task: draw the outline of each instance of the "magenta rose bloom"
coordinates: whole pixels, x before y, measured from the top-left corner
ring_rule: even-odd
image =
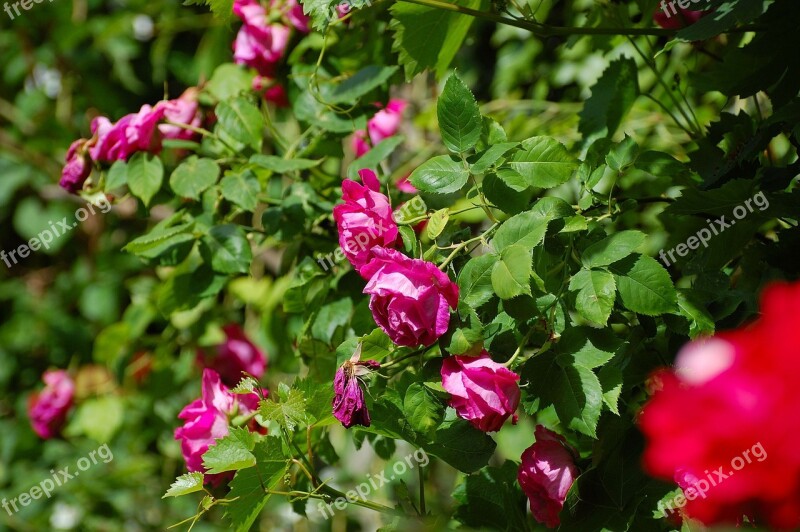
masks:
[[[91,128],[93,133],[93,144],[89,151],[91,157],[94,161],[110,163],[120,159],[126,159],[128,154],[127,138],[125,132],[126,127],[132,115],[127,115],[115,124],[111,122],[107,117],[102,116],[95,118],[92,122]]]
[[[233,7],[234,14],[244,22],[237,35],[234,45],[234,59],[236,63],[248,66],[257,70],[260,75],[270,77],[274,74],[275,66],[281,59],[285,52],[291,32],[289,27],[279,24],[270,23],[266,9],[256,1],[236,1]]]
[[[372,251],[374,247],[394,247],[400,233],[392,215],[392,210],[387,197],[380,192],[380,183],[372,170],[360,170],[359,174],[364,184],[363,185],[351,180],[343,180],[342,187],[344,203],[334,207],[333,214],[336,221],[339,235],[339,243],[346,257],[357,271],[361,272],[364,265],[373,259],[374,255]]]
[[[200,127],[202,123],[202,116],[199,109],[198,98],[198,89],[193,87],[186,90],[179,98],[160,102],[156,105],[163,108],[164,118],[172,122],[190,125],[196,127]],[[174,139],[189,140],[195,137],[197,134],[191,130],[168,124],[160,124],[158,129],[164,139]]]
[[[370,148],[385,139],[398,133],[402,120],[402,115],[408,103],[401,99],[392,99],[385,108],[378,111],[372,118],[368,120],[366,131],[362,130],[356,131],[352,137],[353,149],[357,157],[360,157],[369,151]]]
[[[432,263],[410,258],[395,250],[376,247],[371,250],[375,258],[361,269],[361,275],[369,280],[363,292],[371,295],[369,306],[376,322],[396,345],[415,347],[420,345],[429,346],[448,330],[450,316],[449,308],[456,309],[458,302],[458,286]]]
[[[518,482],[529,499],[532,513],[536,520],[551,528],[557,527],[560,523],[559,516],[568,492],[579,472],[574,463],[574,456],[563,437],[538,424],[535,430],[536,442],[523,452],[518,473]]]
[[[492,360],[484,350],[478,357],[460,356],[452,356],[444,359],[441,371],[443,388],[451,395],[450,404],[456,411],[459,416],[469,421],[476,428],[485,432],[498,431],[509,417],[513,415],[516,422],[516,410],[520,402],[519,375]]]
[[[74,402],[75,384],[66,371],[62,370],[52,370],[44,373],[42,379],[46,386],[42,391],[32,394],[28,401],[28,414],[33,429],[42,439],[49,439],[57,436],[65,424],[67,415]]]
[[[85,149],[87,139],[79,139],[72,143],[69,148],[65,158],[65,165],[62,171],[62,176],[59,185],[66,190],[72,193],[75,193],[82,189],[84,183],[91,173],[92,170],[91,161]]]
[[[361,346],[360,344],[353,356],[336,371],[334,382],[334,388],[335,396],[332,403],[334,417],[340,421],[345,428],[349,428],[355,425],[370,426],[371,422],[360,380],[365,375],[381,366],[376,360],[360,361]]]
[[[125,159],[137,151],[154,152],[158,152],[161,148],[157,125],[163,119],[166,108],[162,106],[153,107],[147,104],[142,106],[139,112],[131,116],[130,122],[127,125],[125,133],[128,145],[128,150]]]
[[[234,395],[221,381],[218,373],[210,369],[205,369],[202,378],[202,396],[188,405],[177,416],[186,422],[174,431],[174,438],[181,441],[181,449],[189,472],[205,472],[202,456],[217,440],[229,434],[229,417],[233,415],[248,414],[258,409],[258,398],[256,394]],[[229,476],[224,474],[218,475],[206,475],[205,481],[216,485]]]
[[[235,324],[228,324],[222,328],[226,336],[226,340],[215,348],[215,355],[210,356],[200,349],[197,354],[206,367],[214,370],[219,374],[223,383],[228,386],[232,387],[237,385],[243,377],[243,371],[260,380],[265,371],[267,359],[264,352],[251,342],[239,325]]]

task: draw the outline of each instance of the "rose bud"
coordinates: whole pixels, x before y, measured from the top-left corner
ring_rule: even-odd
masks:
[[[370,426],[371,422],[364,398],[364,392],[361,387],[360,379],[381,366],[376,360],[360,361],[361,349],[361,343],[358,347],[350,359],[344,362],[336,372],[334,382],[334,388],[335,396],[332,403],[334,417],[340,421],[345,428],[349,428],[355,425]]]
[[[535,430],[536,442],[523,452],[518,473],[518,482],[529,499],[532,513],[536,520],[551,528],[557,527],[560,523],[559,516],[568,492],[579,472],[574,463],[574,456],[563,437],[538,424]]]

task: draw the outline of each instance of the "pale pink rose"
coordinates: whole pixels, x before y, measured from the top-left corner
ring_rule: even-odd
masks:
[[[478,357],[460,356],[452,356],[444,359],[441,370],[442,384],[445,390],[451,395],[450,404],[456,411],[459,416],[469,421],[476,428],[485,432],[497,432],[511,415],[516,422],[516,410],[520,402],[519,375],[491,359],[488,352],[484,351]]]

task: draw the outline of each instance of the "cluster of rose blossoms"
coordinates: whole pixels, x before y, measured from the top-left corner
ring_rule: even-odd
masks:
[[[780,530],[796,530],[800,525],[800,456],[796,447],[800,432],[800,396],[797,392],[796,376],[800,370],[800,284],[779,284],[767,288],[762,296],[761,317],[751,325],[692,342],[679,352],[674,370],[661,370],[651,379],[656,392],[641,411],[640,424],[649,441],[644,457],[645,467],[651,474],[679,484],[686,494],[685,514],[706,524],[742,523],[744,515],[757,526]],[[743,451],[752,447],[758,441],[770,458],[762,461],[751,461],[733,473],[730,465]],[[697,480],[718,471],[723,474],[700,498],[692,488]]]
[[[399,241],[399,232],[388,198],[380,192],[380,184],[373,170],[363,170],[358,173],[363,184],[347,179],[342,185],[344,203],[335,206],[333,211],[343,252],[354,268],[367,282],[363,291],[370,296],[369,306],[376,322],[395,344],[409,347],[430,346],[448,330],[451,310],[458,305],[458,286],[433,263],[408,257],[394,248]],[[485,350],[478,356],[451,356],[444,359],[441,370],[443,388],[450,394],[450,406],[476,428],[485,432],[498,432],[509,417],[516,423],[516,411],[520,400],[519,375],[493,360]],[[556,526],[568,491],[578,473],[573,452],[561,436],[539,425],[536,430],[536,442],[523,454],[518,479],[529,499],[534,517],[549,526]],[[360,348],[335,372],[333,414],[347,429],[355,425],[370,426],[370,419],[360,379],[381,366],[374,360],[360,361]],[[368,245],[353,249],[347,243],[368,241]]]
[[[275,82],[277,66],[284,56],[292,33],[292,27],[303,33],[309,33],[309,19],[303,12],[302,6],[295,0],[271,0],[269,11],[256,0],[235,0],[233,7],[234,14],[243,21],[233,45],[235,63],[255,69],[258,74],[253,81],[253,90],[262,94],[266,100],[282,106],[289,105],[284,88]]]
[[[192,131],[166,122],[189,125],[195,127],[201,126],[202,117],[198,102],[198,88],[189,88],[177,99],[160,101],[155,106],[143,105],[138,112],[126,115],[114,123],[102,115],[92,120],[91,129],[93,136],[89,139],[79,139],[72,143],[68,151],[60,182],[60,186],[70,192],[77,193],[91,173],[93,163],[112,163],[118,160],[126,160],[136,152],[160,153],[163,139],[190,140],[195,135]]]
[[[222,327],[227,339],[215,348],[212,355],[201,349],[197,350],[197,360],[205,368],[203,372],[201,397],[188,405],[177,415],[185,424],[174,431],[174,438],[179,440],[188,471],[205,473],[202,456],[216,440],[228,436],[233,418],[240,416],[248,417],[247,429],[264,434],[266,430],[257,423],[254,417],[259,405],[259,395],[255,393],[245,394],[233,394],[229,388],[237,385],[246,374],[260,380],[264,373],[267,361],[265,353],[249,340],[239,325],[231,324]],[[232,474],[206,475],[205,481],[216,485],[228,479]],[[266,396],[268,392],[262,388],[260,396]]]

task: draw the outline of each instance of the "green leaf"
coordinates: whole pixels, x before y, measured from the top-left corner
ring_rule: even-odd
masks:
[[[459,503],[454,517],[463,525],[472,530],[490,530],[517,531],[529,529],[526,513],[527,500],[517,482],[518,466],[512,460],[506,460],[501,467],[488,467],[468,476],[456,486],[451,497]]]
[[[569,286],[570,291],[576,292],[576,309],[588,321],[605,326],[613,308],[616,295],[616,287],[613,275],[607,271],[603,271],[582,269],[572,277]]]
[[[435,240],[442,232],[445,228],[449,219],[449,208],[444,208],[434,212],[431,216],[426,227],[427,234],[431,240]]]
[[[247,169],[246,170],[230,173],[225,176],[220,183],[220,188],[224,198],[251,213],[256,209],[258,202],[257,198],[261,191],[261,186],[255,174],[251,170]]]
[[[307,423],[305,400],[303,393],[295,389],[290,389],[286,398],[280,402],[276,402],[273,400],[262,401],[260,408],[260,413],[265,420],[271,420],[276,422],[290,432],[295,430],[296,426]]]
[[[476,174],[483,174],[502,158],[509,150],[518,146],[518,143],[514,142],[506,142],[493,145],[486,150],[480,153],[478,159],[471,166],[471,173]],[[527,184],[521,188],[526,188]],[[519,175],[515,171],[514,174]],[[510,187],[512,184],[508,183]]]
[[[474,147],[481,136],[482,124],[480,110],[473,94],[463,81],[454,73],[447,79],[444,89],[437,102],[437,114],[443,142],[448,149],[455,153],[463,153]]]
[[[418,432],[425,433],[440,424],[444,416],[445,407],[426,387],[419,383],[413,383],[405,392],[403,407],[404,414],[414,429]]]
[[[155,227],[148,233],[131,241],[121,249],[126,251],[148,259],[153,259],[165,253],[172,248],[190,241],[194,241],[195,237],[193,233],[194,223],[192,222],[166,228],[160,227]]]
[[[628,256],[632,253],[644,243],[646,236],[643,232],[632,230],[627,230],[616,233],[601,240],[591,245],[585,249],[581,255],[582,264],[587,268],[606,266],[618,261]]]
[[[209,474],[214,474],[243,469],[254,466],[257,458],[251,452],[255,445],[255,437],[248,429],[240,427],[232,427],[228,435],[216,441],[203,455],[203,464]]]
[[[164,173],[164,169],[163,164],[159,157],[143,152],[138,152],[128,161],[127,168],[127,178],[128,186],[132,194],[141,199],[147,207],[149,203],[161,187]]]
[[[540,407],[554,405],[557,416],[564,426],[595,438],[597,423],[601,413],[603,401],[603,390],[596,374],[590,369],[575,363],[571,356],[563,355],[557,357],[552,353],[546,353],[529,360],[525,365],[523,378],[530,381],[530,393],[541,400]]]
[[[458,191],[467,183],[470,174],[463,166],[461,161],[448,155],[441,155],[428,160],[413,171],[409,178],[410,182],[420,191],[439,194],[446,194]]]
[[[172,172],[169,182],[170,186],[175,193],[183,197],[199,200],[201,193],[214,184],[219,176],[220,170],[219,165],[213,160],[205,158],[199,158],[195,155],[191,155]]]
[[[243,229],[239,225],[231,224],[226,224],[212,227],[208,234],[202,237],[200,251],[205,261],[210,264],[213,270],[220,273],[234,274],[239,273],[248,273],[252,259],[252,253],[249,242]]]
[[[493,454],[496,447],[494,440],[483,432],[476,429],[468,422],[462,419],[452,418],[448,414],[448,419],[436,429],[434,441],[423,445],[425,451],[438,457],[462,472],[469,473],[475,472],[485,466]],[[453,412],[452,409],[448,409],[448,413]]]
[[[231,528],[237,532],[248,532],[271,495],[264,490],[275,490],[280,489],[280,485],[287,467],[287,460],[283,455],[280,439],[276,437],[268,437],[254,445],[253,453],[256,458],[256,466],[238,471],[230,484],[230,491],[226,497],[229,501],[226,505],[225,516],[231,520]]]
[[[398,69],[398,66],[384,66],[370,65],[363,68],[337,86],[332,92],[327,100],[331,103],[347,103],[354,104],[362,97],[366,95],[371,91],[387,82]]]
[[[606,365],[599,371],[598,376],[600,382],[603,390],[603,401],[610,411],[617,415],[621,415],[618,408],[619,398],[622,390],[623,380],[623,376],[620,369],[612,365]]]
[[[240,143],[247,145],[257,151],[261,149],[262,141],[262,131],[265,125],[263,117],[259,109],[244,98],[236,98],[232,100],[224,100],[219,103],[215,110],[218,120],[218,126],[227,136]]]
[[[434,70],[439,78],[443,76],[462,44],[473,21],[473,17],[444,10],[402,2],[393,4],[390,9],[393,19],[389,28],[394,31],[394,40],[392,50],[399,54],[399,63],[404,66],[407,81],[427,69]],[[473,9],[481,9],[484,3],[480,0],[457,0],[454,4]]]
[[[120,397],[110,395],[102,397],[85,399],[74,412],[65,433],[70,436],[85,435],[99,443],[109,442],[117,431],[122,425],[125,412],[123,401]]]
[[[355,179],[358,177],[358,171],[362,169],[373,169],[378,168],[383,161],[387,160],[397,147],[403,143],[405,139],[402,135],[394,135],[383,140],[373,147],[365,154],[351,163],[348,168],[347,173],[348,178]]]
[[[529,185],[540,188],[551,188],[562,184],[570,179],[578,166],[578,162],[570,155],[565,146],[553,138],[540,136],[530,138],[522,142],[521,149],[515,152],[510,159],[509,166],[525,178]]]
[[[457,282],[461,300],[474,308],[479,307],[489,301],[494,294],[494,290],[492,286],[492,271],[498,259],[497,254],[488,254],[470,259],[461,270],[458,276]]]
[[[205,89],[218,102],[229,100],[244,94],[249,94],[252,90],[252,82],[255,75],[249,70],[233,63],[224,63],[215,69],[208,83],[206,84]],[[232,14],[232,10],[227,10],[226,15]]]
[[[698,21],[680,30],[674,38],[687,42],[701,41],[715,37],[730,30],[737,25],[751,22],[764,13],[771,2],[738,0],[728,0],[723,2],[712,11]],[[669,15],[676,16],[670,10]]]
[[[545,236],[550,219],[541,215],[537,212],[527,211],[512,217],[505,221],[497,231],[492,241],[495,250],[499,252],[511,246],[518,245],[530,251],[535,247],[541,243]]]
[[[292,159],[286,159],[272,155],[256,154],[250,157],[249,162],[257,166],[279,173],[284,173],[312,168],[320,164],[323,160],[314,160],[298,158]]]
[[[674,286],[667,271],[653,258],[643,255],[633,255],[613,264],[609,268],[615,276],[619,293],[626,308],[638,313],[653,316],[676,311],[677,296]]]
[[[117,160],[110,167],[106,174],[105,184],[104,188],[106,192],[109,192],[122,187],[127,184],[127,163],[122,160]]]
[[[530,250],[522,246],[512,245],[503,249],[499,255],[499,261],[494,265],[491,276],[491,280],[494,291],[502,299],[509,299],[524,294],[531,295],[530,286],[530,279],[532,272],[532,259]]]
[[[712,335],[715,331],[715,323],[713,318],[696,297],[692,291],[688,289],[678,289],[677,296],[678,309],[681,315],[685,317],[690,323],[689,335],[693,339],[699,336]]]
[[[193,472],[178,476],[162,498],[180,496],[196,492],[203,490],[204,474],[200,472]]]
[[[587,143],[599,137],[612,137],[629,111],[640,92],[638,81],[638,68],[634,59],[622,57],[611,62],[592,89],[592,94],[586,101],[583,109],[580,113],[579,131]]]
[[[635,141],[630,137],[626,135],[623,141],[613,146],[606,156],[605,160],[609,167],[616,172],[621,172],[626,170],[635,163],[639,154],[639,147]]]

